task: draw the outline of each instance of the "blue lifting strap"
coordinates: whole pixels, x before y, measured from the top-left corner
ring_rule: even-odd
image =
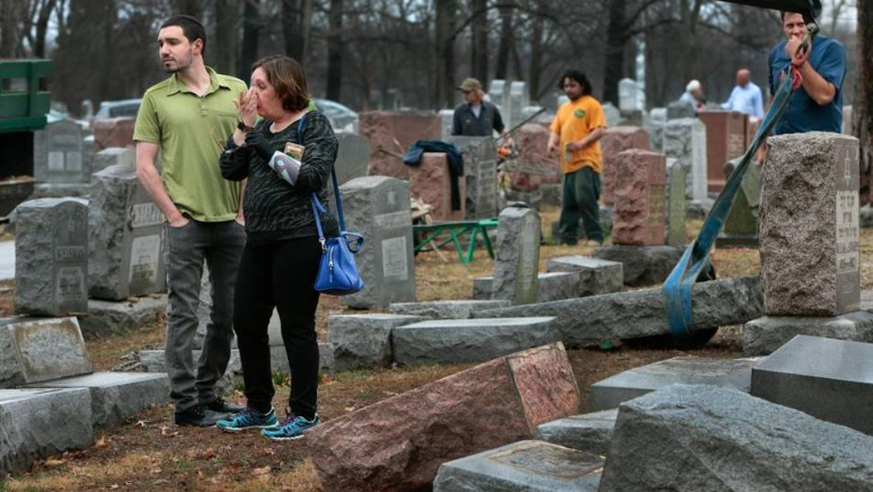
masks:
[[[800,85],[799,74],[795,69],[790,67],[786,72],[769,109],[757,131],[750,146],[730,176],[705,219],[697,238],[689,245],[663,285],[665,308],[671,333],[674,339],[688,339],[693,326],[692,311],[692,288],[701,271],[709,264],[709,257],[713,244],[725,221],[732,207],[747,168],[762,144],[766,136],[770,134],[786,109],[792,94]],[[808,48],[816,32],[815,28],[808,34],[804,44]]]

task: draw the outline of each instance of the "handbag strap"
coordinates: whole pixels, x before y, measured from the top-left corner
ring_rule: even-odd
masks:
[[[318,198],[316,193],[312,192],[311,199],[314,219],[316,226],[320,243],[324,249],[326,243],[320,218],[320,214],[327,211]],[[341,232],[345,232],[345,223],[341,197],[338,185],[338,179],[336,173],[335,167],[332,167],[331,173],[332,183],[336,203],[339,226]],[[302,135],[303,127],[306,115],[304,114],[298,122],[298,143],[302,144]]]

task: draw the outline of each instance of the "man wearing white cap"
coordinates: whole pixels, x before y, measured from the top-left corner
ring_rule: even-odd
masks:
[[[697,80],[692,80],[687,84],[685,93],[680,97],[679,101],[692,107],[696,113],[700,112],[703,108],[703,92],[701,83]]]

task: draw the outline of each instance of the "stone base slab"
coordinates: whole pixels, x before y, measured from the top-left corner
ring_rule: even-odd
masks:
[[[774,352],[798,335],[803,335],[861,342],[873,342],[873,314],[864,310],[833,317],[778,317],[766,316],[747,322],[744,327],[744,353],[749,356],[766,355]]]
[[[579,286],[580,282],[580,274],[577,272],[547,272],[549,273],[538,273],[538,291],[537,302],[540,303],[574,298],[578,297]],[[493,286],[493,276],[479,277],[474,279],[474,289],[473,296],[476,301],[483,301],[491,298]],[[487,307],[483,305],[483,309],[497,309],[510,306],[501,306]],[[467,317],[472,317],[472,311]]]
[[[390,305],[389,309],[392,314],[399,315],[421,316],[433,319],[466,319],[472,317],[472,313],[476,311],[506,307],[511,306],[511,302],[507,300],[490,300],[490,295],[488,300],[453,300],[407,303],[394,303]],[[542,289],[542,282],[539,287]]]
[[[445,463],[441,466],[434,482],[433,492],[489,492],[493,491],[514,492],[553,492],[558,491],[597,492],[604,463],[603,457],[541,441],[526,440]]]
[[[613,409],[568,417],[543,424],[538,427],[538,438],[545,441],[558,445],[603,456],[607,455],[618,414],[618,409]]]
[[[137,300],[116,302],[90,299],[88,315],[77,318],[84,336],[115,334],[124,334],[154,323],[160,315],[165,315],[167,307],[167,296],[135,298]]]
[[[596,258],[622,263],[623,267],[624,284],[635,287],[653,285],[664,282],[680,259],[683,253],[681,249],[669,246],[635,246],[615,245],[598,248],[595,253]]]

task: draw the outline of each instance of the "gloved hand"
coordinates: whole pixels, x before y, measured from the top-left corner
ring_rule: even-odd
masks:
[[[251,131],[246,134],[245,141],[245,145],[255,150],[261,158],[269,162],[275,152],[275,150],[260,131]]]

